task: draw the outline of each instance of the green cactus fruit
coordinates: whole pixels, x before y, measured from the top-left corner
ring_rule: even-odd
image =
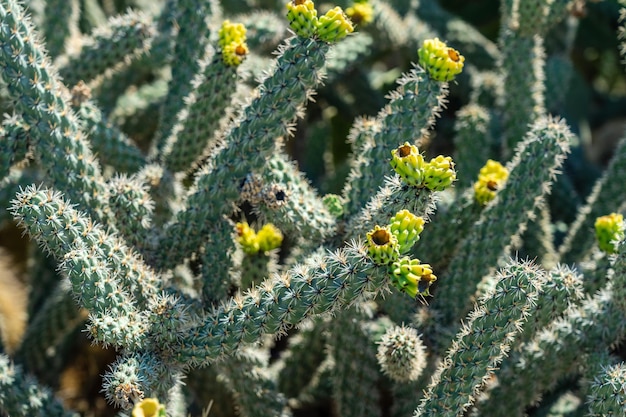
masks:
[[[338,218],[342,216],[344,212],[343,201],[342,203],[341,197],[335,194],[326,194],[323,198],[323,204],[334,217]]]
[[[317,32],[317,22],[318,24],[317,13],[313,1],[309,0],[293,0],[288,2],[286,6],[288,10],[287,16],[291,29],[299,36],[303,38],[312,38]]]
[[[421,264],[418,259],[412,259],[408,257],[404,257],[392,263],[390,270],[392,284],[401,291],[407,293],[410,297],[415,297],[419,294],[423,296],[430,295],[429,290],[430,286],[437,278],[433,273],[431,266],[428,264]]]
[[[493,160],[489,159],[485,165],[480,170],[478,180],[474,185],[475,198],[478,203],[482,205],[485,205],[495,198],[497,191],[502,188],[508,177],[509,173],[507,169],[498,162]]]
[[[425,165],[424,174],[424,186],[433,191],[442,191],[450,186],[456,179],[456,172],[454,168],[454,163],[451,157],[439,155],[435,158],[431,159],[431,161]]]
[[[624,239],[625,235],[625,228],[623,216],[621,214],[611,213],[611,214],[599,217],[595,223],[595,230],[598,243],[601,250],[609,254],[616,253],[616,243]]]
[[[368,251],[370,257],[377,265],[385,265],[389,264],[397,259],[399,255],[398,246],[398,238],[386,227],[381,227],[376,224],[375,229],[367,233]]]
[[[455,76],[462,72],[465,58],[456,50],[447,46],[444,42],[441,41],[437,38],[425,40],[422,47],[418,50],[419,64],[429,73],[430,77],[437,81],[447,82],[453,80]]]
[[[398,238],[398,246],[400,254],[408,252],[419,239],[419,236],[423,230],[425,222],[423,218],[413,214],[407,210],[401,210],[391,219],[390,226],[390,230]]]
[[[391,152],[392,154],[391,165],[396,172],[403,180],[406,184],[418,187],[422,186],[424,179],[424,170],[426,164],[422,156],[419,152],[417,147],[406,142],[404,144]]]
[[[338,41],[354,31],[352,23],[340,7],[335,7],[319,18],[317,26],[317,34],[320,40],[330,43],[333,43]]]

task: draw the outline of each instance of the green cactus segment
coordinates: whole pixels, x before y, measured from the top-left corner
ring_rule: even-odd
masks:
[[[524,0],[519,2],[518,19],[516,29],[519,33],[525,36],[531,36],[535,34],[545,36],[550,29],[566,17],[567,17],[570,10],[570,6],[576,1],[572,0]]]
[[[374,39],[369,35],[363,32],[357,32],[333,46],[333,52],[329,57],[326,66],[327,77],[325,81],[331,83],[341,77],[351,69],[358,67],[361,62],[371,56],[374,43]]]
[[[461,318],[470,304],[470,297],[479,281],[496,265],[498,258],[506,252],[512,243],[513,237],[521,235],[530,217],[549,192],[551,186],[569,150],[569,142],[572,138],[572,134],[564,122],[549,118],[542,118],[533,125],[525,141],[519,144],[515,157],[506,167],[510,173],[505,187],[498,192],[498,196],[483,210],[479,219],[459,246],[457,253],[440,283],[438,290],[446,297],[436,297],[432,305],[436,309],[441,309],[444,323],[450,324]]]
[[[588,415],[593,416],[599,416],[624,415],[626,412],[626,364],[621,363],[604,367],[598,374],[593,377],[593,381],[590,385],[586,402],[589,408]]]
[[[48,52],[53,59],[63,54],[65,50],[66,42],[76,36],[80,36],[79,32],[78,23],[80,12],[80,2],[76,0],[53,0],[45,2],[44,17],[43,26],[42,30]]]
[[[168,95],[164,101],[161,113],[160,125],[155,138],[156,148],[151,151],[155,155],[160,152],[176,123],[177,114],[185,107],[184,99],[193,89],[192,81],[199,70],[201,61],[204,57],[206,48],[209,43],[210,31],[207,25],[208,20],[218,20],[221,13],[219,2],[215,0],[181,0],[176,3],[175,21],[186,23],[178,27],[171,61],[176,64],[172,66],[172,77],[169,83]]]
[[[4,118],[0,127],[0,178],[4,178],[9,175],[12,166],[26,158],[29,148],[30,137],[29,132],[29,126],[25,125],[24,121],[15,116]]]
[[[311,38],[316,34],[317,28],[317,11],[312,0],[294,0],[288,2],[286,5],[288,11],[287,16],[291,29],[299,36],[303,38]]]
[[[385,176],[389,173],[388,167],[381,161],[387,161],[393,149],[406,142],[418,146],[421,138],[434,123],[435,117],[438,113],[448,92],[446,85],[432,80],[419,69],[414,69],[401,77],[398,82],[399,86],[390,96],[392,101],[380,111],[372,130],[374,136],[369,146],[364,147],[359,158],[360,163],[352,168],[349,179],[344,192],[344,196],[348,201],[349,213],[354,213],[361,209],[366,202],[371,196],[371,191],[383,185]],[[361,175],[362,171],[367,171],[367,175]]]
[[[373,230],[367,233],[368,253],[375,264],[380,265],[387,265],[398,259],[399,253],[398,238],[386,227],[381,227],[376,225]]]
[[[390,230],[396,237],[398,241],[399,254],[405,254],[412,248],[419,239],[425,223],[424,219],[411,213],[405,209],[400,211],[390,219]]]
[[[171,346],[177,351],[176,357],[181,363],[199,365],[205,365],[225,355],[231,354],[244,343],[256,342],[262,334],[282,334],[289,328],[300,323],[307,318],[324,313],[329,313],[386,289],[388,280],[385,268],[379,268],[369,259],[366,246],[356,242],[355,244],[326,255],[316,255],[309,259],[306,264],[297,265],[285,273],[274,276],[250,292],[228,302],[208,317],[200,327],[189,329],[189,337],[179,344]]]
[[[242,255],[236,244],[237,236],[235,226],[232,221],[226,218],[222,218],[214,222],[211,229],[208,234],[208,239],[204,246],[204,250],[200,252],[199,258],[202,264],[201,271],[202,289],[201,291],[203,303],[208,306],[215,305],[225,299],[226,299],[234,281],[237,281],[239,277],[238,273],[241,262]]]
[[[61,67],[60,73],[66,85],[73,86],[82,80],[87,83],[98,80],[98,78],[129,64],[132,60],[149,49],[155,33],[151,20],[148,15],[131,11],[126,14],[113,17],[102,27],[95,30],[93,34],[82,42],[82,48],[78,54],[70,57],[68,61]]]
[[[78,414],[68,412],[63,407],[60,401],[55,398],[53,394],[49,389],[39,386],[32,377],[25,374],[21,367],[13,364],[8,356],[0,353],[0,412],[9,416],[16,417],[31,417],[35,416],[58,417],[76,417]]]
[[[162,247],[166,248],[156,261],[159,267],[166,268],[174,266],[200,245],[207,227],[211,220],[230,212],[232,207],[229,203],[239,200],[241,184],[249,173],[261,170],[276,147],[275,138],[289,135],[291,125],[310,96],[310,92],[320,81],[320,71],[323,65],[328,47],[325,43],[299,38],[292,38],[282,52],[274,72],[262,84],[259,96],[246,107],[225,136],[225,141],[218,147],[198,174],[194,185],[190,191],[186,204],[190,209],[181,211],[177,214],[176,221],[167,228]],[[195,207],[204,207],[196,211]]]
[[[126,291],[134,295],[139,305],[145,305],[146,300],[158,292],[162,284],[160,279],[145,265],[138,255],[129,248],[119,239],[104,231],[102,227],[83,214],[74,209],[60,194],[46,189],[40,189],[34,186],[29,186],[17,195],[10,210],[16,219],[43,248],[58,259],[62,259],[68,253],[73,250],[87,251],[89,256],[98,258],[104,274],[120,278]],[[118,302],[125,302],[121,298]],[[96,270],[94,274],[100,273]]]
[[[277,13],[267,10],[255,9],[253,12],[237,15],[233,20],[241,22],[247,30],[246,33],[246,42],[251,49],[255,51],[265,51],[272,50],[286,37],[287,29],[287,24],[284,18]]]
[[[611,214],[597,218],[595,224],[596,239],[601,250],[609,254],[617,253],[616,247],[617,243],[624,239],[625,235],[624,231],[625,227],[623,216],[621,214],[611,213]]]
[[[510,156],[518,143],[524,138],[529,126],[546,113],[544,106],[545,80],[544,68],[545,64],[545,53],[543,43],[543,39],[538,36],[528,38],[520,36],[514,32],[506,31],[501,36],[501,47],[503,51],[501,62],[501,70],[504,74],[504,84],[505,88],[504,97],[503,117],[505,137],[504,146],[505,155]]]
[[[244,257],[241,263],[240,280],[239,288],[244,291],[260,284],[267,278],[271,276],[279,270],[278,257],[278,250],[271,251],[259,252],[253,255],[248,255]]]
[[[26,125],[30,126],[29,132],[32,140],[33,148],[45,172],[46,180],[60,189],[66,190],[71,199],[76,203],[80,203],[98,218],[103,218],[101,210],[104,187],[99,167],[80,131],[78,120],[68,106],[69,98],[65,89],[59,81],[29,20],[25,15],[21,6],[16,0],[3,0],[0,4],[0,44],[5,45],[0,50],[0,60],[3,64],[0,74]]]
[[[260,349],[246,348],[241,350],[231,357],[216,365],[221,378],[233,395],[239,414],[251,417],[286,417],[290,415],[287,405],[287,400],[284,395],[277,390],[276,384],[273,380],[268,368],[269,357]]]
[[[380,416],[379,404],[381,397],[378,387],[379,374],[376,356],[376,347],[370,333],[372,325],[372,311],[366,307],[359,311],[352,309],[342,311],[332,324],[331,333],[336,336],[329,340],[330,355],[334,358],[335,366],[331,379],[333,388],[332,397],[336,405],[338,415],[349,417],[371,417]],[[352,387],[352,389],[345,389],[345,387]]]
[[[427,365],[427,355],[426,348],[416,330],[412,328],[403,325],[390,327],[378,343],[377,359],[383,373],[395,381],[402,383],[415,381],[421,376]]]
[[[437,81],[446,82],[453,80],[456,76],[462,72],[464,64],[465,57],[456,50],[447,46],[444,42],[441,41],[437,38],[425,40],[422,46],[418,51],[419,61],[420,66],[426,70],[432,79]]]
[[[149,233],[154,212],[154,203],[149,193],[147,185],[143,184],[136,178],[131,178],[121,175],[111,179],[108,184],[109,186],[109,194],[110,220],[109,224],[114,225],[116,229],[125,240],[127,244],[141,252],[145,248],[149,247]]]
[[[261,182],[259,191],[254,190],[250,192],[242,191],[242,197],[252,204],[255,211],[264,222],[271,222],[286,233],[295,237],[300,236],[305,236],[313,242],[320,243],[335,232],[336,220],[317,193],[315,189],[311,186],[303,173],[299,171],[295,163],[289,160],[288,156],[283,152],[275,152],[260,171],[258,177],[255,175],[248,178],[253,182],[257,181]]]
[[[407,293],[410,297],[415,298],[418,294],[424,296],[430,295],[429,288],[437,279],[432,270],[430,264],[421,264],[418,259],[411,259],[408,257],[402,257],[391,264],[389,268],[392,285],[402,292]]]
[[[146,163],[146,158],[129,137],[108,121],[97,106],[92,101],[84,101],[74,107],[84,124],[85,131],[89,138],[93,150],[102,164],[111,166],[119,172],[133,173],[139,171]],[[74,88],[73,93],[77,90]]]
[[[597,218],[608,213],[619,211],[624,197],[624,188],[620,178],[626,178],[626,136],[620,142],[615,151],[614,155],[600,180],[594,186],[584,206],[580,208],[577,218],[570,227],[563,243],[559,249],[560,263],[571,263],[579,261],[596,243],[593,231],[595,222]]]
[[[475,395],[486,383],[507,353],[526,320],[534,311],[541,287],[545,279],[537,266],[527,263],[511,262],[500,271],[496,287],[481,300],[476,308],[468,317],[462,330],[458,334],[444,360],[435,373],[424,397],[414,416],[423,416],[452,417],[467,409],[475,400]],[[479,349],[478,346],[490,346],[490,349]],[[504,309],[507,313],[501,314]]]
[[[457,190],[470,186],[472,179],[477,177],[480,170],[491,156],[492,139],[490,131],[491,116],[487,109],[476,104],[468,104],[456,113],[455,129],[456,133],[454,139],[455,149],[454,160],[456,164],[456,169],[459,174],[456,186]]]

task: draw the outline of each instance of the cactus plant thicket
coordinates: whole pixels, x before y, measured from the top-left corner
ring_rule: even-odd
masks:
[[[626,249],[624,215],[626,208],[626,140],[611,142],[606,137],[623,137],[626,96],[626,1],[607,0],[483,0],[469,3],[449,0],[338,0],[334,3],[308,0],[66,0],[0,1],[0,243],[0,391],[0,416],[176,416],[199,415],[224,416],[626,416],[626,356],[620,346],[626,336]]]

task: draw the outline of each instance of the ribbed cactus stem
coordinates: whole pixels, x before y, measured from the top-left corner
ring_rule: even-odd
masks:
[[[475,396],[485,385],[508,351],[529,316],[534,313],[540,289],[545,279],[539,268],[529,263],[511,262],[500,271],[495,289],[481,300],[475,310],[469,314],[466,324],[457,336],[442,363],[436,371],[424,397],[414,416],[452,417],[457,416],[474,402]]]
[[[376,266],[369,257],[365,245],[357,242],[333,253],[313,257],[305,264],[301,264],[280,275],[275,275],[246,294],[238,295],[208,316],[202,325],[189,331],[188,336],[180,344],[172,346],[177,352],[177,359],[183,363],[202,365],[210,363],[219,358],[234,352],[245,343],[255,342],[264,334],[283,334],[287,329],[300,323],[307,318],[323,313],[327,313],[349,306],[358,301],[386,289],[388,284],[386,268]]]
[[[551,118],[544,118],[534,124],[525,141],[519,144],[515,158],[506,166],[510,173],[505,186],[482,212],[480,217],[461,244],[446,273],[440,275],[441,279],[438,291],[446,295],[436,297],[432,306],[443,314],[442,322],[450,324],[461,318],[470,305],[470,298],[478,282],[496,266],[497,259],[505,253],[512,243],[512,239],[522,233],[526,224],[537,206],[541,204],[569,150],[569,142],[572,135],[565,123]]]
[[[158,266],[162,268],[172,267],[191,253],[199,244],[211,221],[232,210],[231,204],[238,200],[242,183],[248,174],[262,167],[275,148],[275,138],[290,135],[292,124],[311,95],[311,90],[317,86],[320,81],[320,71],[323,66],[328,45],[319,41],[295,37],[290,39],[283,49],[273,73],[264,80],[258,96],[243,110],[241,115],[231,126],[223,141],[199,172],[186,200],[186,210],[181,210],[176,217],[176,221],[167,228],[162,242],[165,249],[156,261]],[[204,207],[197,211],[195,207]]]
[[[30,21],[19,2],[14,0],[1,0],[0,5],[0,44],[5,45],[0,50],[0,60],[3,64],[0,74],[26,125],[30,126],[30,132],[33,147],[46,174],[47,181],[60,189],[66,190],[71,199],[76,203],[80,203],[99,219],[103,218],[102,208],[105,191],[100,169],[82,133],[77,119],[70,108],[68,92],[60,82]]]

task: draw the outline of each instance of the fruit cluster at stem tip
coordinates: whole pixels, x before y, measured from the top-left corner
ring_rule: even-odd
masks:
[[[333,43],[338,41],[354,31],[354,28],[351,21],[340,7],[335,7],[322,16],[318,18],[314,3],[310,0],[293,0],[288,2],[286,6],[288,10],[287,16],[291,29],[299,36],[303,38],[317,38],[325,42]]]
[[[392,157],[390,162],[393,168],[406,184],[420,188],[425,187],[432,191],[442,191],[450,186],[456,179],[456,173],[454,163],[450,157],[440,155],[426,162],[416,146],[406,143],[391,151]]]
[[[223,62],[229,66],[237,66],[242,63],[249,51],[246,42],[246,30],[243,24],[239,23],[232,23],[228,20],[225,20],[219,32],[219,39],[218,43],[221,50]]]
[[[440,41],[437,37],[433,39],[426,39],[423,43],[422,47],[418,49],[419,65],[428,72],[431,78],[437,81],[447,82],[453,80],[455,76],[461,73],[464,65],[465,57],[456,50],[447,46],[444,42]]]
[[[425,223],[424,219],[411,213],[407,210],[400,210],[390,221],[390,225],[383,227],[376,225],[372,231],[367,233],[368,253],[373,262],[381,266],[386,266],[390,275],[392,285],[402,292],[406,293],[412,297],[429,295],[429,287],[438,278],[434,275],[430,264],[421,264],[420,259],[412,259],[408,256],[400,256],[409,252],[417,241]]]
[[[265,224],[257,233],[252,229],[247,222],[240,222],[236,224],[236,229],[238,237],[238,242],[246,254],[253,255],[260,252],[263,253],[279,248],[283,240],[283,236],[279,229],[271,223]]]
[[[136,403],[132,411],[132,417],[166,417],[166,410],[164,405],[159,403],[158,399],[154,398],[146,398]]]
[[[485,165],[479,171],[478,181],[474,185],[475,198],[478,203],[482,205],[485,205],[494,199],[498,190],[502,189],[509,175],[508,170],[498,162],[493,160],[489,159]]]
[[[612,254],[617,252],[616,244],[625,238],[625,226],[623,216],[617,213],[611,213],[611,214],[603,216],[597,218],[595,224],[596,239],[601,250],[608,254]]]
[[[352,22],[358,25],[366,25],[370,23],[374,20],[374,12],[371,4],[367,1],[360,0],[362,1],[356,1],[352,6],[347,8],[345,12]]]

